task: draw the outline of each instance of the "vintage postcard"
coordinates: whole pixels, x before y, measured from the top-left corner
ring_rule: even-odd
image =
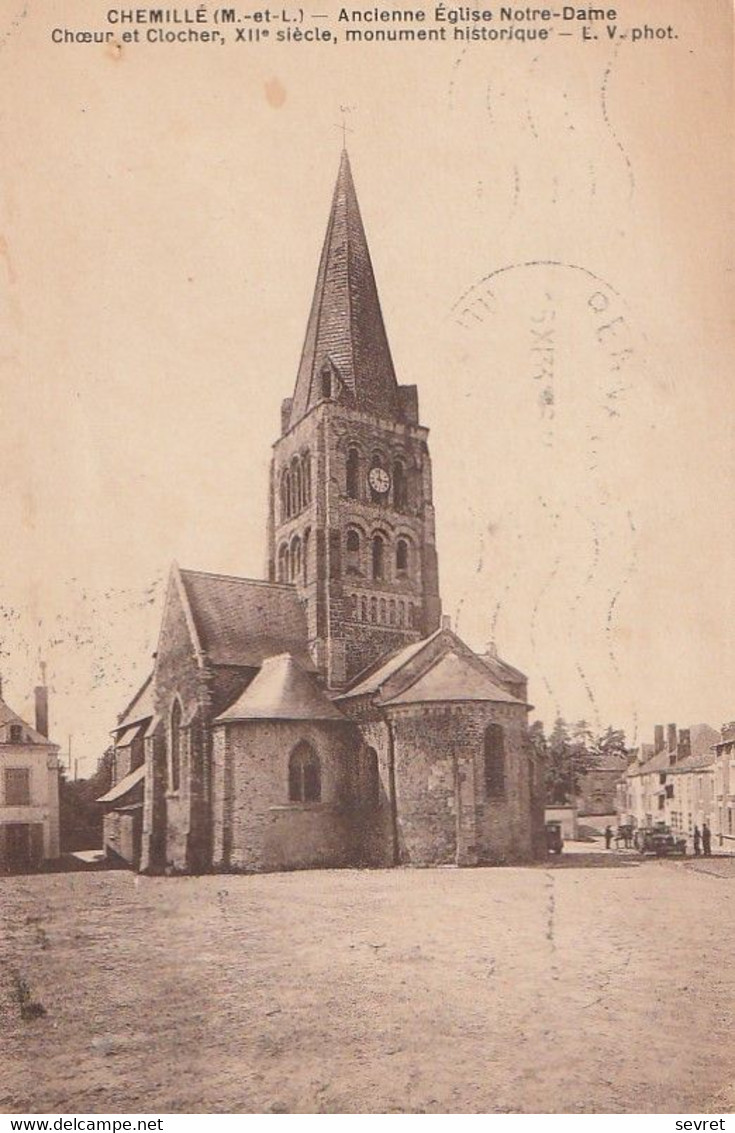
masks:
[[[315,0],[136,3],[5,0],[0,4],[0,368],[3,555],[0,561],[0,1104],[5,1114],[129,1116],[135,1130],[188,1114],[708,1114],[715,1129],[734,1104],[732,941],[735,873],[735,657],[730,640],[735,574],[732,179],[732,14],[729,0],[627,0],[605,7]]]

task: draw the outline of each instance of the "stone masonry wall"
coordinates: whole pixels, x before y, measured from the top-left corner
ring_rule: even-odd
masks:
[[[271,470],[268,575],[271,580],[277,578],[280,549],[291,545],[296,537],[302,542],[302,565],[294,580],[305,607],[311,651],[333,687],[340,687],[380,655],[432,632],[439,623],[439,602],[430,461],[426,444],[427,430],[409,422],[382,420],[327,402],[310,413],[276,442]],[[296,516],[284,517],[280,504],[280,487],[283,470],[308,452],[311,460],[312,480],[311,502]],[[407,494],[406,502],[394,501],[391,490],[383,501],[373,500],[366,478],[375,458],[391,472],[397,459],[402,461],[406,472]],[[346,496],[346,459],[351,446],[360,450],[359,499]],[[385,538],[384,578],[374,581],[371,566],[371,538],[378,532]],[[350,527],[359,532],[361,544],[358,562],[346,555],[346,534]],[[408,569],[399,571],[394,560],[398,538],[406,539],[410,548]]]
[[[351,806],[352,763],[354,759],[355,733],[350,724],[333,723],[254,721],[215,726],[213,752],[213,867],[255,871],[282,868],[302,868],[309,865],[343,865],[355,858],[350,823],[345,821]],[[302,740],[311,744],[319,756],[321,771],[321,804],[290,803],[288,769],[291,752]]]
[[[206,752],[204,748],[205,734],[201,723],[209,717],[211,676],[197,661],[181,601],[176,588],[172,586],[164,612],[155,673],[155,712],[162,719],[165,738],[166,866],[178,870],[197,870],[207,867],[209,855],[209,833],[202,810]],[[173,705],[177,695],[181,702],[182,724],[180,751],[180,784],[178,790],[173,790],[170,777],[170,724]]]
[[[533,821],[525,739],[526,709],[520,706],[469,702],[465,703],[405,706],[387,709],[395,739],[395,767],[398,837],[401,860],[408,863],[427,864],[498,862],[531,858]],[[484,733],[489,723],[498,723],[504,728],[505,756],[505,792],[502,798],[486,799],[484,776]]]
[[[390,739],[387,722],[381,720],[362,722],[360,728],[362,742],[361,755],[364,761],[370,749],[375,752],[377,758],[379,781],[378,802],[377,807],[371,810],[358,807],[355,812],[355,832],[357,837],[360,864],[387,867],[394,865],[391,764]],[[358,787],[357,796],[361,793]]]
[[[623,772],[594,769],[580,778],[577,803],[579,815],[608,815],[614,813],[615,809],[617,783]]]

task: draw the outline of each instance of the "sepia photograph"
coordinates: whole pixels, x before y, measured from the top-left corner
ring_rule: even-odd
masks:
[[[617,8],[437,4],[291,7],[252,3],[113,7],[87,0],[0,1],[0,393],[2,407],[0,620],[0,1113],[54,1117],[58,1123],[9,1122],[8,1129],[72,1129],[169,1129],[187,1114],[710,1115],[709,1130],[735,1109],[735,981],[730,953],[735,916],[735,494],[733,347],[733,18],[730,0],[623,0]]]

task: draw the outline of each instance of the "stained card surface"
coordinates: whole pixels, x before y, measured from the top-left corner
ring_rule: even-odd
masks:
[[[3,556],[0,561],[0,837],[10,1054],[0,1072],[8,1112],[718,1112],[730,1108],[732,964],[724,957],[735,834],[733,595],[732,13],[726,1],[624,0],[614,8],[433,4],[111,7],[86,0],[4,1],[0,15],[0,369]]]

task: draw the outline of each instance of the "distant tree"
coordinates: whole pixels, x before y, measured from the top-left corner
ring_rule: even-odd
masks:
[[[547,799],[551,805],[563,805],[567,803],[572,792],[573,778],[572,766],[574,747],[567,724],[559,715],[556,719],[547,741],[546,783],[547,791]]]
[[[100,756],[95,773],[87,779],[68,781],[64,768],[60,773],[60,830],[62,851],[67,852],[77,850],[99,848],[102,843],[102,809],[96,800],[108,790],[112,783],[112,764],[115,751],[111,746]]]
[[[595,739],[592,749],[598,762],[605,757],[616,757],[627,761],[629,752],[626,743],[624,730],[609,726],[603,733]]]
[[[585,720],[581,719],[569,729],[572,741],[576,746],[589,751],[593,748],[594,742],[594,733],[589,723]]]
[[[580,792],[580,781],[583,776],[598,767],[603,758],[609,756],[627,756],[627,751],[624,732],[611,726],[597,736],[585,719],[570,726],[561,717],[557,717],[552,731],[546,742],[547,798],[552,805],[567,805],[573,802]]]
[[[528,740],[535,758],[545,761],[548,755],[548,743],[545,735],[543,722],[539,721],[535,721],[530,726],[528,732]]]

